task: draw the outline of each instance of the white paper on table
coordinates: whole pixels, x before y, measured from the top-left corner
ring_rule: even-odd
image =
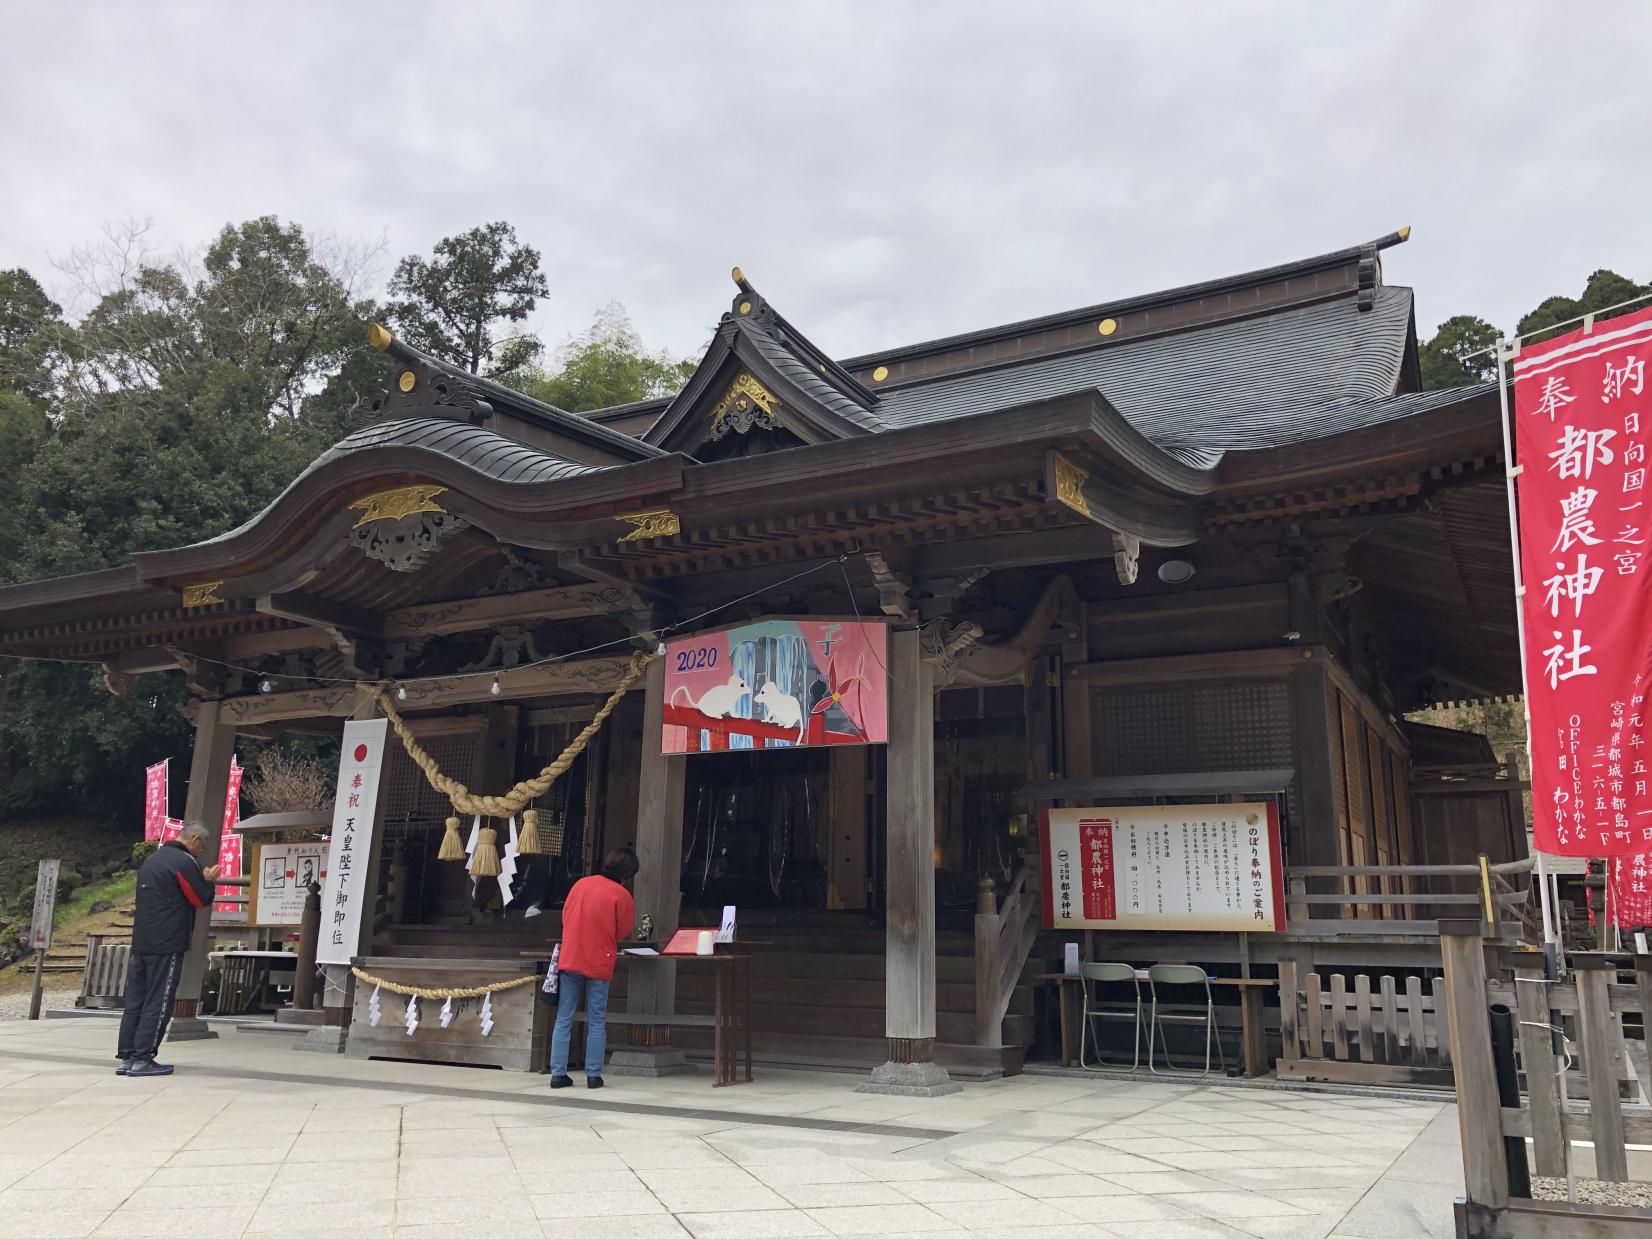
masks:
[[[734,941],[736,925],[736,905],[724,905],[721,926],[715,938],[716,943],[730,943]]]
[[[650,947],[637,947],[635,948],[627,948],[622,951],[623,954],[635,956],[656,956],[660,953],[654,948]]]
[[[1637,931],[1634,935],[1634,939],[1636,948],[1636,953],[1642,955],[1648,954],[1648,939],[1646,933]]]
[[[1079,956],[1079,943],[1069,942],[1064,945],[1064,971],[1067,976],[1078,976],[1081,972]]]

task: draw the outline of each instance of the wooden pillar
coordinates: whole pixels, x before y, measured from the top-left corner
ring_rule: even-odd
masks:
[[[1470,1203],[1501,1210],[1509,1203],[1509,1178],[1503,1138],[1501,1107],[1492,1056],[1484,948],[1479,921],[1443,920],[1439,923],[1445,983],[1450,1015],[1450,1044],[1458,1106],[1465,1186]]]
[[[199,703],[185,806],[185,822],[199,821],[208,831],[208,843],[200,859],[203,867],[216,864],[228,790],[229,771],[234,752],[235,725],[221,721],[221,703],[213,700]],[[192,940],[183,964],[168,1040],[191,1040],[215,1036],[199,1018],[210,936],[211,904],[196,913]]]
[[[859,1090],[933,1096],[957,1090],[945,1070],[934,1063],[936,942],[935,917],[934,670],[923,657],[920,631],[908,630],[890,634],[890,709],[886,788],[886,1031],[890,1058]]]
[[[828,859],[829,907],[859,910],[867,907],[867,748],[859,744],[832,747],[828,753],[829,772],[828,831],[830,842]]]
[[[637,919],[652,918],[653,940],[664,943],[679,927],[686,756],[666,757],[661,753],[665,663],[657,658],[646,672],[637,797],[635,848],[640,866],[633,890]],[[659,1024],[627,1025],[627,1045],[613,1051],[607,1070],[616,1075],[660,1075],[686,1069],[681,1051],[671,1049],[669,1017],[675,1014],[676,962],[660,958],[632,958],[626,961],[627,1014],[668,1017]],[[608,847],[617,846],[622,841],[610,834]]]
[[[1297,765],[1296,806],[1300,820],[1293,821],[1289,865],[1339,866],[1354,863],[1353,858],[1342,858],[1334,780],[1340,776],[1333,768],[1333,741],[1341,722],[1332,714],[1328,678],[1323,659],[1316,650],[1302,650],[1305,657],[1289,678]]]
[[[1562,1178],[1565,1174],[1565,1138],[1559,1106],[1554,1038],[1548,1026],[1556,1021],[1550,1005],[1550,983],[1545,976],[1545,957],[1537,952],[1513,952],[1516,1006],[1520,1022],[1521,1053],[1526,1082],[1537,1175]]]

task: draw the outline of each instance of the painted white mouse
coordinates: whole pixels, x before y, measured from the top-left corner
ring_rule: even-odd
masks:
[[[749,692],[749,687],[740,675],[734,674],[724,683],[707,688],[696,703],[686,686],[680,684],[672,693],[672,704],[681,704],[679,697],[686,698],[689,706],[709,718],[723,718],[736,716],[740,699]]]
[[[803,718],[801,705],[797,698],[783,692],[774,681],[767,681],[760,686],[754,700],[766,710],[766,721],[774,725],[790,729],[801,730]]]

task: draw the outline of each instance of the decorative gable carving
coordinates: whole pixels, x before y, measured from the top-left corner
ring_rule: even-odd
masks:
[[[712,441],[720,440],[731,432],[743,435],[755,428],[769,430],[781,428],[776,416],[780,400],[748,372],[742,371],[736,375],[711,411],[712,426],[708,438]]]

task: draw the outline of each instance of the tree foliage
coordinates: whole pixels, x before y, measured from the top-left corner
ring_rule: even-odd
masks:
[[[1429,390],[1469,385],[1494,379],[1496,372],[1496,362],[1491,350],[1498,336],[1496,328],[1484,320],[1472,315],[1456,315],[1441,323],[1435,335],[1418,349],[1424,389]]]
[[[528,334],[500,335],[500,325],[523,322],[549,290],[537,250],[518,241],[513,226],[495,221],[438,242],[430,259],[411,255],[400,260],[390,284],[390,317],[398,332],[414,346],[474,373],[502,379],[532,361],[541,351],[540,341]]]
[[[1575,327],[1573,320],[1590,313],[1598,314],[1600,322],[1646,308],[1645,303],[1625,307],[1622,303],[1652,292],[1652,285],[1639,284],[1608,269],[1599,269],[1590,275],[1581,296],[1576,299],[1561,295],[1548,297],[1520,320],[1517,329],[1528,343],[1534,343]]]
[[[599,311],[588,329],[564,342],[557,352],[557,368],[550,372],[531,365],[508,380],[512,386],[530,396],[570,412],[583,412],[674,394],[682,388],[694,371],[695,362],[674,359],[668,353],[647,351],[622,305],[615,301]]]

